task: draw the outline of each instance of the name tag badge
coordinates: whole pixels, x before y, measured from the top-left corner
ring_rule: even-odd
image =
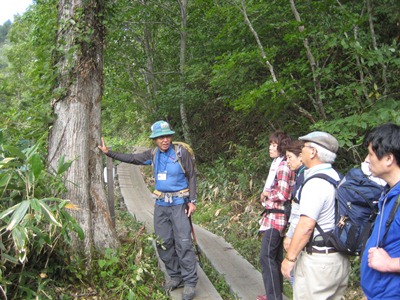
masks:
[[[167,173],[165,172],[161,173],[158,173],[158,178],[157,176],[158,180],[163,180],[164,182],[167,178]]]

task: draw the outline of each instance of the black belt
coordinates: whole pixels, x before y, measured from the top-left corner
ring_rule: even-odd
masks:
[[[323,250],[316,249],[312,247],[311,250],[312,253],[329,254],[327,253],[335,253],[339,252],[337,250],[332,248]]]
[[[262,216],[264,215],[264,213],[268,215],[268,214],[272,213],[281,214],[285,214],[285,211],[280,209],[264,209],[262,213],[259,215]]]

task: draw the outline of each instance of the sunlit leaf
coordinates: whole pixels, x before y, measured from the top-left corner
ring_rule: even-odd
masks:
[[[57,226],[62,226],[62,224],[58,222],[58,221],[54,216],[50,209],[45,202],[41,201],[39,201],[40,206],[41,206],[45,217],[52,223]]]
[[[21,203],[17,204],[0,213],[0,219],[2,219],[11,214],[17,209],[17,206],[18,208],[20,204]]]
[[[76,210],[80,210],[81,208],[79,206],[72,203],[69,203],[64,206],[64,207],[68,209]]]
[[[40,139],[39,141],[35,143],[36,144],[31,147],[26,149],[25,150],[24,152],[27,158],[27,160],[30,160],[32,156],[37,155],[37,153],[40,143]],[[43,139],[43,138],[44,137],[40,138]]]
[[[3,145],[3,148],[8,151],[11,155],[16,156],[21,159],[24,160],[26,159],[26,156],[16,147],[8,145]]]
[[[26,213],[30,206],[30,204],[29,200],[25,200],[18,204],[17,203],[17,208],[14,212],[12,216],[11,220],[7,227],[7,230],[12,230],[15,226],[19,224],[21,220],[25,217]]]
[[[1,161],[0,162],[0,169],[3,168],[8,167],[8,163],[16,159],[17,158],[11,157],[7,157],[5,158]]]
[[[12,236],[16,247],[19,252],[25,252],[26,243],[28,240],[27,229],[23,227],[19,226],[16,226],[12,231]]]
[[[31,209],[33,210],[35,218],[39,221],[41,218],[42,213],[42,209],[41,207],[38,199],[31,199],[30,202]]]

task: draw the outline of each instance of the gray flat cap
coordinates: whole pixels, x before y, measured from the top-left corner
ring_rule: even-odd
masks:
[[[297,139],[305,141],[312,142],[313,142],[334,153],[337,153],[339,146],[337,139],[328,133],[319,131],[315,131],[303,136],[302,136]]]

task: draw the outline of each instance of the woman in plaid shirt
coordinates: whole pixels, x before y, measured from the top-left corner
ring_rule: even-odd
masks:
[[[285,202],[290,200],[295,178],[295,173],[288,167],[285,156],[286,148],[291,141],[288,135],[282,131],[277,131],[272,133],[269,139],[269,156],[273,159],[263,191],[259,197],[265,209],[260,224],[259,232],[263,235],[260,253],[260,262],[266,295],[258,296],[256,300],[263,300],[282,299],[283,281],[283,277],[281,271],[281,265],[283,258],[283,237],[287,224],[287,218],[283,212]]]

